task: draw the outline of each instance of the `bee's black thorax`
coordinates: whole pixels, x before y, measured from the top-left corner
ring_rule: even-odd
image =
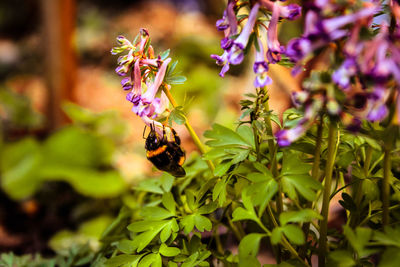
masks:
[[[182,177],[186,175],[185,171],[182,166],[185,160],[185,153],[180,146],[181,141],[179,137],[176,133],[174,129],[169,127],[167,129],[166,126],[163,130],[163,136],[159,136],[155,130],[151,127],[151,131],[146,139],[145,147],[147,151],[146,154],[147,158],[159,169],[168,172],[173,175],[177,177]]]

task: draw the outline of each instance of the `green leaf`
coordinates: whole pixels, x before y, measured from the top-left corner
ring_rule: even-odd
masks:
[[[248,156],[250,153],[250,151],[246,149],[240,149],[236,154],[235,152],[235,156],[232,158],[231,165],[236,164],[240,162],[245,160]]]
[[[197,209],[197,202],[195,200],[195,193],[191,190],[189,189],[185,191],[186,200],[189,207],[192,211],[193,211]]]
[[[224,177],[217,182],[213,190],[213,194],[212,197],[213,201],[217,200],[218,199],[219,206],[221,207],[225,203],[227,194],[226,187],[227,183],[227,179],[228,178]]]
[[[176,76],[168,77],[165,79],[166,83],[171,84],[171,85],[174,84],[182,84],[188,79],[184,76],[178,75],[180,76]]]
[[[396,267],[399,265],[400,259],[400,250],[398,247],[394,248],[392,247],[388,247],[384,252],[381,257],[381,259],[378,265],[378,267]]]
[[[344,231],[343,232],[350,244],[360,257],[364,257],[369,255],[372,251],[371,250],[366,248],[367,245],[372,236],[372,229],[369,228],[357,227],[354,232],[348,225],[344,225],[346,226],[343,226]]]
[[[281,228],[286,237],[294,244],[299,245],[301,245],[305,243],[305,237],[304,233],[301,228],[296,225],[289,224],[282,227]]]
[[[163,194],[162,201],[163,206],[172,214],[175,214],[176,208],[176,204],[173,196],[172,193],[168,192],[167,192]]]
[[[281,225],[285,225],[290,222],[293,223],[298,223],[309,222],[313,220],[314,219],[322,219],[322,216],[318,213],[313,210],[309,209],[303,209],[305,210],[295,211],[287,211],[280,214],[280,221]]]
[[[261,266],[261,265],[257,258],[253,256],[247,256],[245,257],[239,257],[239,267],[249,267],[249,266],[253,267],[257,267]]]
[[[341,195],[343,200],[339,200],[339,204],[344,208],[348,210],[353,212],[357,210],[357,207],[354,201],[350,195],[346,193],[342,193]]]
[[[216,166],[214,172],[214,176],[218,176],[219,177],[225,174],[231,166],[232,164],[230,160],[228,160],[220,163]]]
[[[220,148],[213,148],[207,152],[203,154],[203,159],[206,160],[213,160],[220,159],[226,156],[226,152],[224,147]]]
[[[178,267],[178,264],[172,261],[168,261],[168,265],[166,266],[171,267]]]
[[[217,209],[218,206],[216,202],[211,202],[207,204],[200,207],[197,212],[199,214],[209,214],[213,212]]]
[[[105,164],[111,164],[111,155],[113,148],[111,142],[92,133],[73,126],[68,126],[50,136],[43,144],[43,154],[46,158],[46,164],[58,166],[95,167],[100,167]]]
[[[395,246],[399,248],[400,248],[400,228],[396,228],[388,227],[388,226],[384,228],[384,233],[382,232],[375,231],[374,234],[373,239],[379,244],[385,246]]]
[[[271,243],[274,245],[278,244],[281,241],[283,232],[281,228],[282,227],[278,227],[274,228],[271,234]]]
[[[169,257],[173,257],[179,254],[180,254],[180,249],[176,247],[168,247],[166,244],[162,243],[159,249],[159,253],[164,256]]]
[[[254,138],[254,134],[252,128],[246,125],[241,125],[241,126],[237,128],[237,133],[249,144],[251,144],[252,148],[255,148]]]
[[[271,115],[270,113],[270,117],[271,121],[272,121],[277,124],[281,129],[282,127],[282,125],[280,120],[277,114],[272,113]]]
[[[322,187],[320,183],[312,178],[309,174],[305,175],[296,174],[292,175],[284,174],[285,175],[282,179],[282,187],[284,192],[288,194],[291,199],[297,199],[297,195],[296,191],[305,198],[310,201],[314,201],[316,197],[316,191],[321,189]]]
[[[210,231],[212,228],[212,224],[210,220],[206,217],[199,214],[195,214],[194,219],[195,225],[197,229],[201,232],[205,231],[203,230]]]
[[[282,176],[294,175],[301,174],[308,174],[312,167],[311,165],[303,162],[300,158],[298,153],[293,153],[285,152],[283,157],[282,170]]]
[[[195,215],[196,214],[190,214],[192,215],[188,215],[184,216],[182,220],[180,220],[180,224],[183,228],[184,233],[187,234],[188,234],[193,230],[195,223],[194,219]]]
[[[269,171],[266,173],[254,172],[250,173],[247,175],[247,179],[248,179],[254,183],[258,183],[262,182],[269,181],[272,179],[273,179],[272,173]]]
[[[328,257],[332,260],[330,261],[334,261],[331,266],[346,267],[351,267],[356,265],[356,263],[354,259],[352,254],[348,251],[341,250],[337,250],[332,252],[330,252]]]
[[[247,189],[246,189],[242,191],[242,201],[245,208],[239,207],[235,209],[232,215],[233,219],[232,221],[247,220],[245,219],[256,221],[254,222],[260,223],[259,219],[256,214],[254,208],[252,201]]]
[[[160,238],[161,242],[166,242],[170,237],[172,233],[175,233],[179,231],[179,227],[175,219],[174,218],[170,220],[169,221],[164,227],[160,234]]]
[[[247,235],[240,241],[239,248],[239,257],[253,256],[257,256],[261,239],[266,236],[265,234],[253,233]]]
[[[143,255],[143,254],[139,255],[121,255],[115,256],[109,259],[104,263],[105,265],[105,267],[117,267],[121,266],[125,264],[129,264],[129,266],[136,266],[136,265],[139,261]]]
[[[18,142],[6,145],[2,152],[4,156],[1,157],[1,170],[2,174],[1,183],[3,189],[12,199],[22,199],[31,196],[39,187],[42,181],[40,177],[37,173],[40,168],[42,161],[42,156],[39,144],[33,139],[27,138]]]
[[[135,243],[131,240],[123,239],[118,242],[117,247],[120,251],[126,254],[132,254],[135,250]]]
[[[139,262],[138,267],[149,267],[150,265],[153,267],[162,267],[162,261],[161,257],[159,253],[150,253],[143,257],[141,261]]]
[[[161,61],[162,59],[164,61],[168,56],[170,52],[170,49],[168,49],[166,50],[160,54]]]
[[[172,121],[176,122],[179,125],[181,125],[185,123],[186,121],[186,117],[183,111],[183,107],[181,106],[177,106],[179,107],[175,107],[170,113],[169,117],[169,121],[170,125]]]
[[[160,179],[161,186],[162,188],[165,192],[169,192],[171,189],[175,180],[175,177],[165,172],[164,172]]]
[[[126,184],[120,173],[114,170],[106,171],[99,171],[88,168],[73,167],[64,165],[54,165],[50,166],[47,166],[41,169],[38,173],[43,179],[56,181],[60,180],[68,182],[75,190],[84,195],[88,196],[101,198],[118,196],[125,190]]]
[[[160,207],[146,207],[142,209],[141,214],[144,218],[152,220],[160,220],[168,218],[174,216],[174,213],[171,213],[170,211]]]
[[[161,186],[160,180],[158,179],[148,179],[141,181],[135,189],[139,191],[143,191],[153,193],[162,194],[164,193],[160,186]]]
[[[250,196],[251,194],[253,204],[260,207],[258,211],[258,216],[261,217],[261,213],[263,213],[270,200],[273,198],[278,191],[278,184],[275,180],[271,179],[270,180],[252,184],[247,187],[247,191]]]
[[[252,220],[258,222],[258,217],[253,213],[252,213],[245,209],[241,207],[239,207],[235,209],[232,216],[232,221],[248,220]]]
[[[141,251],[154,239],[156,235],[162,231],[164,227],[168,226],[171,222],[169,221],[137,221],[139,222],[134,222],[127,226],[128,230],[132,231],[133,232],[143,232],[135,237],[133,240],[132,247],[137,248],[137,252]]]
[[[204,136],[210,139],[214,139],[206,142],[207,145],[214,147],[224,146],[231,145],[237,145],[242,146],[251,147],[252,144],[248,142],[237,133],[228,128],[223,126],[219,124],[213,124],[213,126],[212,130],[209,130],[204,133]]]

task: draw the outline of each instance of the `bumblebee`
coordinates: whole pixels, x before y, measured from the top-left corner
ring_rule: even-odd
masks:
[[[163,126],[163,135],[161,138],[155,130],[155,126],[150,124],[150,132],[146,139],[145,146],[147,159],[152,162],[152,164],[160,170],[165,171],[171,174],[176,177],[182,177],[186,175],[184,168],[182,166],[185,160],[185,153],[180,146],[181,142],[179,137],[173,128],[167,126]]]

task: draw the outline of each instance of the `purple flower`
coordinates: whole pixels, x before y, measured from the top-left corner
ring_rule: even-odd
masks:
[[[296,62],[300,61],[301,60],[313,50],[312,46],[313,46],[312,42],[308,39],[303,37],[299,38],[295,38],[290,40],[286,48],[285,53],[290,59],[291,61]]]
[[[311,101],[307,101],[305,105],[305,110],[303,118],[299,121],[297,125],[290,129],[285,129],[278,131],[275,135],[277,139],[278,146],[289,146],[293,142],[300,138],[310,127],[314,121],[317,115],[323,107],[323,100],[321,96],[315,96]]]
[[[220,66],[223,66],[220,73],[219,72],[219,76],[224,77],[225,73],[229,70],[228,53],[229,52],[225,50],[223,54],[220,56],[214,54],[210,57],[216,60],[216,64]]]
[[[295,20],[296,19],[300,16],[301,12],[301,8],[299,5],[295,4],[290,4],[287,6],[280,6],[278,3],[277,6],[279,10],[279,17],[284,18],[291,20]],[[270,11],[273,11],[275,3],[277,3],[275,1],[265,0],[260,0],[261,5]]]
[[[372,108],[368,114],[366,118],[372,122],[376,121],[380,121],[384,119],[387,115],[388,113],[388,109],[385,104],[381,104],[383,105],[378,105]]]
[[[229,47],[230,49],[233,43],[233,40],[227,37],[226,37],[222,39],[220,43],[221,48],[225,50],[229,50]]]
[[[293,104],[297,107],[301,107],[306,101],[309,97],[310,95],[307,91],[301,90],[303,91],[293,92],[292,95],[292,100]]]
[[[295,141],[303,135],[307,129],[302,125],[304,124],[299,123],[298,125],[293,128],[289,129],[286,129],[278,131],[275,135],[277,139],[277,144],[282,147],[284,147],[288,146],[293,142]]]
[[[229,25],[229,23],[227,19],[226,13],[226,9],[223,14],[223,15],[222,19],[217,20],[216,25],[216,27],[218,31],[222,31],[228,29]]]
[[[153,101],[156,94],[164,79],[164,78],[166,71],[167,65],[170,63],[171,59],[172,58],[167,58],[163,63],[159,69],[157,73],[153,83],[147,86],[148,87],[146,92],[142,95],[142,99],[146,100],[144,101],[147,102],[151,102]]]
[[[257,2],[252,8],[249,14],[248,20],[242,31],[236,40],[234,41],[232,46],[229,51],[228,56],[228,60],[230,64],[237,65],[239,64],[243,61],[244,55],[243,51],[246,46],[248,42],[248,40],[253,29],[257,16],[258,10],[260,5]]]
[[[282,6],[280,9],[280,16],[289,20],[295,20],[300,17],[301,13],[301,8],[299,5],[295,4],[290,4],[286,6]]]
[[[122,85],[124,90],[131,90],[133,86],[130,78],[125,78],[121,80],[121,85]]]
[[[277,27],[279,17],[280,13],[280,8],[277,2],[276,1],[273,5],[272,15],[271,19],[269,23],[267,35],[268,39],[268,45],[267,58],[270,63],[274,64],[280,61],[281,59],[281,52],[284,52],[283,51],[278,40]]]
[[[256,56],[255,61],[253,66],[253,70],[256,75],[256,78],[254,82],[254,86],[257,87],[263,87],[267,85],[272,83],[272,82],[271,78],[267,75],[268,69],[269,69],[268,64],[265,60],[264,56],[264,52],[263,45],[260,39],[257,39],[258,43],[259,50],[257,51],[256,52]]]
[[[116,73],[120,76],[126,76],[129,70],[129,65],[125,64],[125,65],[118,66],[115,70]]]
[[[356,63],[354,58],[347,58],[342,64],[332,75],[332,80],[340,87],[345,90],[349,88],[350,86],[350,78],[354,76],[357,72],[357,68]]]

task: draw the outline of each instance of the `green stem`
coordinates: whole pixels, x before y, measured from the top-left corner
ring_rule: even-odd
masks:
[[[320,156],[321,147],[322,141],[323,125],[323,121],[321,116],[319,124],[318,122],[317,135],[316,144],[315,149],[314,160],[311,174],[313,179],[317,181],[318,181],[319,174]],[[307,241],[307,239],[310,228],[310,222],[308,222],[303,225],[302,229],[305,235]],[[301,247],[299,251],[300,256],[304,259],[306,257],[307,247],[307,243]],[[312,206],[312,202],[308,202],[307,204],[307,208],[311,208]]]
[[[365,157],[363,169],[365,178],[368,178],[370,165],[372,157],[373,148],[370,145],[367,149]],[[359,180],[353,193],[355,195],[354,200],[356,207],[360,206],[363,194],[362,193],[362,188],[363,180]],[[358,210],[351,214],[350,225],[350,227],[354,228],[359,220],[360,214],[359,210],[357,209]]]
[[[384,154],[384,163],[383,161],[384,169],[383,181],[382,190],[382,202],[383,210],[382,221],[384,227],[390,223],[389,212],[389,206],[390,198],[389,200],[390,194],[390,186],[389,182],[391,171],[391,167],[390,148],[386,146],[385,145]]]
[[[325,171],[325,183],[323,192],[323,196],[321,214],[323,218],[320,222],[320,237],[319,244],[318,267],[325,267],[325,259],[327,251],[327,234],[328,226],[327,228],[329,210],[330,194],[332,183],[332,175],[335,158],[336,151],[335,146],[335,141],[337,137],[337,126],[335,122],[331,122],[329,126],[328,143],[328,156]]]
[[[367,223],[371,218],[381,214],[383,213],[382,209],[381,211],[379,211],[373,214],[368,215],[359,225],[360,227]],[[390,211],[400,208],[400,204],[396,204],[396,205],[389,207],[389,211]]]
[[[277,179],[278,186],[277,203],[277,211],[278,215],[282,212],[283,208],[282,189],[281,181],[278,178],[279,175],[277,166],[276,153],[275,143],[273,138],[269,138],[268,141],[269,152],[271,163],[271,171],[275,179]],[[273,137],[272,127],[272,123],[270,118],[269,111],[270,111],[269,106],[268,100],[264,101],[264,106],[265,112],[269,115],[265,116],[265,121],[267,128],[267,134],[271,137]]]
[[[202,154],[206,153],[205,147],[204,146],[200,140],[196,133],[187,119],[188,118],[185,118],[185,122],[184,124],[192,138],[192,139],[197,147],[201,153]],[[174,108],[178,107],[177,106],[177,104],[175,101],[173,97],[166,86],[162,86],[163,90],[166,95]],[[209,160],[206,160],[207,163],[209,167],[212,172],[215,170],[214,164]]]
[[[295,257],[306,266],[309,266],[309,264],[302,259],[297,252],[286,238],[286,237],[283,236],[282,239],[282,245]],[[270,218],[275,228],[278,228],[279,226],[276,220],[271,208],[269,204],[267,206],[267,211]],[[260,222],[259,223],[260,227],[268,234],[272,233]]]

